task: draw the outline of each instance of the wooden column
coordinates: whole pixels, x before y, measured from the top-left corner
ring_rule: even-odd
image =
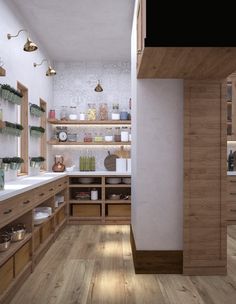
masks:
[[[226,147],[227,143],[226,130],[226,82],[216,81],[188,81],[187,79],[184,83],[184,248],[183,273],[187,275],[208,275],[225,274],[227,270],[226,234],[226,202],[225,198],[226,186]]]

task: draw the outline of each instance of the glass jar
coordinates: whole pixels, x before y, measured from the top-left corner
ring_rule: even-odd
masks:
[[[53,109],[52,108],[49,112],[49,119],[55,119],[56,117],[55,110]]]
[[[117,142],[121,142],[121,132],[120,127],[116,127],[115,130],[114,137],[114,141]]]
[[[0,108],[0,119],[2,122],[3,118],[3,110],[4,109]]]
[[[68,116],[68,107],[67,106],[63,106],[61,107],[60,118],[62,120],[67,120]]]
[[[112,120],[120,120],[119,104],[118,103],[114,103],[112,106],[112,110],[111,117]]]
[[[104,138],[106,142],[112,142],[113,140],[113,133],[112,128],[106,128],[105,134],[105,138]]]
[[[70,108],[69,119],[72,120],[77,120],[77,107],[75,106],[71,106]]]
[[[129,135],[128,128],[126,127],[122,127],[121,132],[121,142],[128,142],[129,140]]]
[[[108,107],[107,103],[100,103],[99,108],[99,119],[102,120],[108,120]]]
[[[84,142],[92,142],[93,141],[92,138],[92,134],[90,133],[85,133],[84,138]]]
[[[90,120],[96,120],[96,105],[94,103],[90,103],[88,104],[87,119]]]

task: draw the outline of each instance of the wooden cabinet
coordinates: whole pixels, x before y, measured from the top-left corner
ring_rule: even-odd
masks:
[[[14,258],[15,272],[15,276],[19,275],[19,274],[24,268],[28,263],[30,261],[31,251],[31,246],[30,242],[28,242],[24,245],[15,253]]]
[[[185,81],[184,96],[184,176],[184,251],[183,270],[184,274],[195,275],[226,274],[226,174],[226,132],[225,128],[226,122],[226,106],[225,102],[226,90],[226,83],[218,81]]]
[[[8,287],[11,283],[13,281],[14,275],[14,261],[12,256],[10,259],[1,266],[0,267],[0,296],[6,291]]]
[[[228,77],[227,86],[227,96],[226,100],[227,104],[227,139],[228,141],[232,141],[236,140],[236,118],[235,120],[236,114],[236,74],[234,73]]]
[[[236,176],[227,176],[227,224],[230,225],[235,225],[236,223]]]
[[[113,176],[93,176],[94,182],[90,184],[79,184],[79,176],[72,176],[72,174],[69,178],[69,202],[70,210],[69,223],[92,224],[130,224],[131,202],[131,184],[127,184],[123,183],[123,177],[128,177],[120,175],[121,176],[114,175],[113,177],[120,178],[121,183],[117,184],[109,184],[106,179]],[[76,197],[79,192],[87,192],[89,195],[92,188],[96,188],[98,192],[98,200],[94,201],[89,199],[85,200],[81,200]],[[110,198],[112,194],[120,195],[120,199],[112,200]],[[83,177],[82,173],[80,177]]]

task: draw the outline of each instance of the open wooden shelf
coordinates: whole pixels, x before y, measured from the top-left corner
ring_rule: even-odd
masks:
[[[131,204],[131,200],[105,200],[105,203],[108,204]]]
[[[96,217],[83,217],[69,216],[69,218],[67,219],[72,220],[83,220],[87,221],[94,220],[102,220],[102,216]]]
[[[6,76],[6,70],[4,68],[0,67],[0,76]]]
[[[70,184],[69,187],[72,188],[79,188],[88,187],[92,187],[96,188],[97,187],[102,187],[102,185],[100,184]]]
[[[66,201],[60,204],[59,205],[56,209],[55,207],[55,210],[52,215],[56,215],[61,209],[67,205],[67,202]]]
[[[131,184],[106,184],[105,187],[108,188],[130,188],[131,186]]]
[[[100,202],[100,204],[104,201],[100,200],[71,200],[70,199],[69,204],[99,204]]]
[[[48,123],[58,125],[131,125],[131,120],[60,120],[48,119]]]
[[[49,140],[47,143],[50,145],[66,145],[71,146],[75,145],[82,146],[87,146],[91,145],[98,146],[112,146],[110,145],[118,146],[131,145],[131,142],[113,142],[115,141],[109,142],[104,141],[100,142],[68,142],[69,141],[64,142],[60,142],[56,140]]]
[[[0,253],[0,267],[3,264],[12,256],[28,241],[32,238],[32,233],[26,233],[25,238],[21,241],[15,242],[11,242],[9,249],[7,251],[3,252]]]

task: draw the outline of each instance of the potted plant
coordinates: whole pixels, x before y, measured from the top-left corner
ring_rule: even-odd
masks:
[[[15,125],[15,135],[19,137],[20,136],[23,129],[24,129],[22,125],[17,123]]]
[[[40,168],[40,167],[43,161],[44,163],[45,159],[45,158],[41,156],[37,157],[32,157],[30,160],[30,166],[34,168]]]
[[[39,137],[43,135],[45,133],[45,129],[43,127],[31,126],[30,129],[30,134],[33,136]]]
[[[30,113],[35,116],[37,117],[41,117],[45,112],[44,108],[39,106],[35,104],[31,104],[30,107]]]
[[[8,100],[9,95],[10,97],[11,91],[10,93],[11,87],[9,85],[5,84],[1,85],[1,96],[4,100]]]
[[[2,157],[1,169],[5,170],[3,171],[8,171],[9,167],[10,169],[11,158],[7,157],[3,158]]]
[[[11,159],[10,168],[10,169],[15,170],[19,170],[21,166],[22,163],[24,163],[24,160],[20,157],[14,157]]]

